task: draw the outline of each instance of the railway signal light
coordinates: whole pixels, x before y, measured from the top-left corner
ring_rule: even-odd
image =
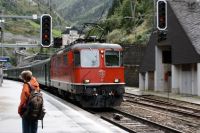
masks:
[[[56,48],[60,48],[62,45],[62,38],[58,37],[56,38],[54,38],[54,42],[53,47]]]
[[[52,17],[48,14],[43,14],[41,17],[40,21],[41,27],[41,33],[40,37],[41,39],[41,43],[42,47],[50,47],[50,46],[52,43]]]
[[[158,42],[159,42],[163,41],[167,39],[167,31],[158,31]]]
[[[166,30],[167,26],[167,4],[166,0],[158,0],[157,3],[157,29],[160,30]]]

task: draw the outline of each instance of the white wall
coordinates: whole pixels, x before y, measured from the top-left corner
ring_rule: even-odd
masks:
[[[199,85],[198,81],[199,83],[198,78],[198,68],[197,64],[190,64],[189,69],[187,70],[183,70],[184,65],[182,65],[179,69],[179,82],[180,94],[182,94],[197,95],[198,93],[198,83]]]
[[[145,74],[145,90],[148,90],[149,88],[149,75],[147,71]]]
[[[155,91],[164,91],[164,68],[162,62],[162,50],[160,49],[156,46],[155,49],[155,71],[154,75],[155,75],[154,79],[155,77],[154,81],[155,85],[154,83]]]
[[[200,96],[200,63],[198,63],[197,66],[197,95]]]
[[[197,64],[193,64],[192,69],[192,95],[197,95],[198,91],[197,84]]]
[[[192,71],[181,71],[181,84],[180,93],[183,94],[192,94]]]
[[[143,76],[140,72],[139,75],[139,86],[140,90],[151,90],[149,89],[153,90],[154,88],[154,73],[152,72],[146,72]]]
[[[171,70],[172,68],[172,93],[179,93],[180,89],[179,91],[180,88],[180,84],[179,80],[180,76],[179,75],[180,71],[179,73],[180,69],[178,66],[172,65],[171,68],[172,66]]]

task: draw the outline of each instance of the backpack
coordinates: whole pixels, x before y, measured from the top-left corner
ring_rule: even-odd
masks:
[[[43,127],[43,119],[46,112],[45,111],[43,104],[43,98],[42,93],[39,92],[35,90],[33,86],[29,83],[27,83],[29,87],[30,92],[30,96],[29,96],[27,101],[26,104],[26,108],[24,112],[22,117],[25,118],[33,120],[42,120],[42,129]]]

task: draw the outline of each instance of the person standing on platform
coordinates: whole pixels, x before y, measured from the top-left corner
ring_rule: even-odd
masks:
[[[40,91],[39,84],[36,79],[36,78],[32,76],[32,72],[30,71],[23,71],[20,76],[21,78],[24,82],[21,94],[21,99],[18,109],[18,114],[21,116],[22,120],[22,130],[23,132],[21,133],[37,133],[38,125],[38,120],[33,120],[26,117],[24,119],[23,115],[25,106],[26,107],[28,99],[30,95],[30,84],[36,91]]]

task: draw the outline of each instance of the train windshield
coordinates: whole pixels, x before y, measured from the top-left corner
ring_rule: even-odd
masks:
[[[106,66],[120,66],[121,62],[120,64],[120,52],[118,51],[106,51],[105,54],[105,62]]]
[[[100,63],[99,62],[99,50],[95,49],[85,49],[81,50],[81,67],[98,67]]]

